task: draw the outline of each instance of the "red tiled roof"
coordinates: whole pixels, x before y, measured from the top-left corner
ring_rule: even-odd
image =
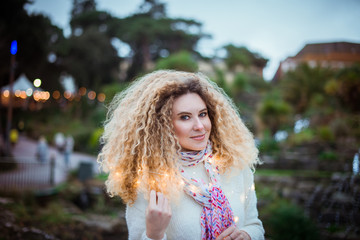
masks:
[[[311,59],[318,60],[322,59],[333,60],[356,60],[354,61],[360,60],[360,44],[356,43],[342,42],[334,42],[330,43],[325,43],[307,44],[294,58],[306,59],[310,60]]]

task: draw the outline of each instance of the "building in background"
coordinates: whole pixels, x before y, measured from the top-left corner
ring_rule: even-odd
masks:
[[[318,43],[308,44],[295,56],[286,58],[285,60],[281,62],[276,72],[272,81],[276,82],[283,77],[286,72],[293,70],[295,70],[297,66],[303,63],[307,63],[311,67],[319,66],[326,68],[339,69],[343,68],[348,67],[356,63],[360,63],[360,44],[356,43],[342,42],[333,42],[329,43]]]

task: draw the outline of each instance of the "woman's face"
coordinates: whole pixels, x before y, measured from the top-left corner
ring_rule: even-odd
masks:
[[[174,101],[172,111],[172,121],[174,126],[175,132],[183,151],[198,151],[203,150],[206,146],[210,135],[211,129],[211,122],[208,115],[207,106],[199,95],[195,93],[188,93],[178,97]]]

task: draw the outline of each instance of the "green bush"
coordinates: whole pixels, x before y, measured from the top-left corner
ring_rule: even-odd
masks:
[[[318,230],[315,224],[304,214],[303,210],[295,205],[288,203],[284,201],[278,201],[278,203],[273,206],[269,209],[268,216],[264,222],[264,225],[268,227],[268,233],[271,237],[272,240],[282,240],[286,239],[297,240],[315,240],[319,239],[319,235]]]
[[[104,129],[102,128],[99,128],[95,129],[91,136],[89,140],[89,143],[90,147],[95,149],[96,148],[99,146],[99,142],[100,138],[104,131]]]
[[[258,148],[261,154],[262,153],[271,153],[278,152],[280,148],[278,142],[274,139],[271,137],[265,137],[261,142]]]
[[[323,151],[325,152],[321,152],[319,155],[319,159],[325,161],[336,161],[338,159],[338,155],[334,152],[330,151]]]
[[[289,139],[291,144],[295,145],[299,145],[301,144],[310,142],[314,140],[315,139],[315,135],[313,130],[308,128],[303,130],[298,133],[290,135]]]
[[[220,69],[216,68],[215,69],[215,77],[216,78],[212,79],[219,87],[223,89],[226,94],[230,97],[233,97],[232,92],[230,89],[229,85],[226,81],[225,76],[225,72]]]
[[[320,140],[326,142],[333,142],[335,139],[335,137],[333,133],[329,127],[327,126],[322,126],[317,128],[317,135],[319,139]]]
[[[236,91],[245,91],[249,89],[249,87],[247,77],[245,74],[241,73],[240,73],[236,75],[233,82],[233,90]]]
[[[335,118],[337,119],[333,119],[330,124],[331,131],[333,132],[336,138],[346,137],[347,136],[351,134],[351,130],[344,119],[340,118]]]

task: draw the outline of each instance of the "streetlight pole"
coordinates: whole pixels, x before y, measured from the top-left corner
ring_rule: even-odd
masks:
[[[9,99],[8,110],[7,119],[6,138],[6,151],[8,156],[10,156],[12,152],[11,149],[10,134],[12,118],[13,108],[13,87],[14,77],[15,67],[17,48],[17,42],[15,39],[13,42],[12,40],[10,51],[11,55],[10,66],[10,70],[9,89]]]

